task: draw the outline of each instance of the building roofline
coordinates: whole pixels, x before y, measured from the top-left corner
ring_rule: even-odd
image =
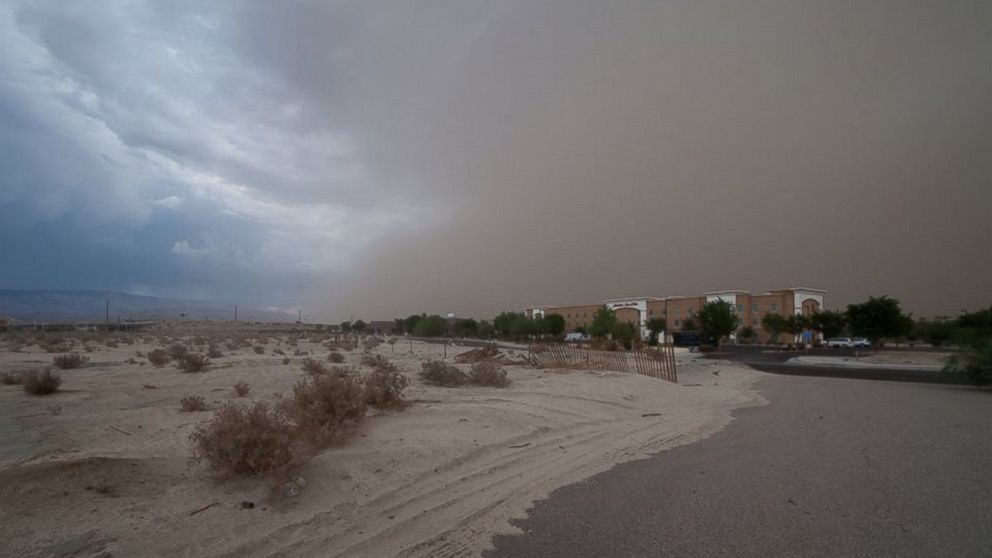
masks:
[[[636,301],[645,300],[643,301],[656,300],[663,300],[659,297],[647,296],[636,296],[634,297],[626,297],[606,299],[603,302],[603,304],[614,302]]]
[[[742,293],[747,294],[751,294],[751,292],[746,290],[722,290],[720,291],[712,291],[701,293],[705,296],[723,294],[737,294]]]

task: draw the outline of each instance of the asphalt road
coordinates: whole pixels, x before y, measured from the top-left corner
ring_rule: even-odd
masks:
[[[722,556],[758,557],[789,556],[992,556],[992,392],[957,386],[776,375],[757,384],[771,403],[765,407],[740,410],[729,427],[706,440],[622,465],[583,482],[556,490],[548,500],[537,503],[528,518],[518,524],[526,534],[497,537],[489,557]]]
[[[871,354],[871,350],[814,348],[804,351],[775,351],[763,346],[751,345],[725,345],[719,353],[706,355],[707,359],[729,360],[746,364],[763,371],[776,374],[896,381],[921,382],[950,384],[965,383],[964,379],[950,376],[939,370],[928,370],[910,367],[886,366],[882,367],[869,365],[864,367],[795,364],[786,362],[796,356],[856,357]],[[925,349],[907,348],[890,349],[885,351],[915,352]],[[951,353],[945,349],[927,349],[933,351]]]

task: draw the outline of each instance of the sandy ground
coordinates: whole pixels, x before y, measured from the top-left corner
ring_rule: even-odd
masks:
[[[423,385],[415,378],[423,359],[441,357],[443,346],[402,341],[394,347],[383,344],[375,351],[395,361],[414,381],[404,394],[414,403],[404,411],[374,414],[342,445],[324,451],[298,472],[307,482],[299,496],[287,498],[268,481],[253,479],[216,479],[189,463],[189,433],[212,412],[183,413],[178,400],[188,394],[204,395],[212,409],[236,397],[231,386],[242,379],[253,387],[248,400],[273,400],[302,376],[297,349],[325,359],[328,349],[302,339],[292,348],[284,335],[268,339],[263,356],[246,347],[228,351],[203,374],[183,374],[171,365],[157,369],[134,355],[163,345],[144,336],[143,343],[96,348],[86,368],[65,371],[62,391],[46,397],[28,396],[17,386],[0,386],[0,526],[0,556],[472,556],[488,547],[493,534],[515,532],[508,520],[523,517],[530,506],[556,488],[587,478],[616,464],[707,437],[730,423],[732,410],[766,403],[751,386],[764,374],[731,363],[699,360],[680,354],[679,385],[643,376],[603,371],[555,371],[516,366],[507,368],[513,384],[505,389],[478,387],[442,388]],[[0,372],[46,365],[53,356],[34,346],[0,353]],[[360,351],[345,352],[348,366],[358,366]],[[293,359],[289,366],[273,350],[279,348]],[[448,356],[464,350],[448,347]]]

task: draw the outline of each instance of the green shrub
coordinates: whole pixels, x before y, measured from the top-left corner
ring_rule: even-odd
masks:
[[[233,388],[235,392],[238,397],[247,397],[249,394],[251,389],[249,384],[244,381],[240,381],[235,384]]]

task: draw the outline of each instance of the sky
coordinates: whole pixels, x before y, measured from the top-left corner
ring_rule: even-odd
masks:
[[[919,317],[992,305],[992,4],[985,0],[839,2],[835,0],[676,1],[542,1],[360,2],[356,1],[2,0],[0,9],[0,288],[86,288],[302,309],[312,320],[385,319],[424,311],[482,317],[534,305],[596,303],[610,297],[686,295],[720,289],[766,290],[794,286],[825,288],[830,309],[879,293],[894,296]]]

